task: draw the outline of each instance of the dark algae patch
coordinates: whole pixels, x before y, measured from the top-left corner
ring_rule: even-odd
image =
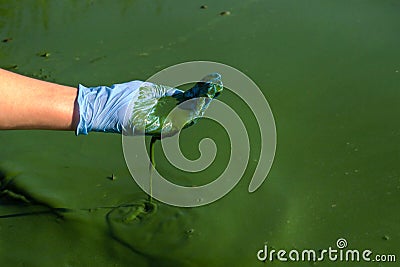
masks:
[[[224,11],[220,12],[220,15],[223,16],[227,16],[231,15],[231,12],[229,11]]]
[[[51,53],[49,52],[41,52],[37,54],[38,56],[42,57],[47,58],[51,56]]]
[[[8,37],[10,38],[5,38],[1,41],[4,43],[8,43],[12,41],[14,39],[12,38]]]

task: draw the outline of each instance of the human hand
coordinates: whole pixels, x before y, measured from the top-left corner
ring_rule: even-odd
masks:
[[[115,84],[110,87],[104,86],[92,87],[92,88],[79,85],[78,101],[80,118],[76,131],[76,135],[83,134],[87,134],[91,131],[122,133],[126,135],[136,135],[145,134],[160,138],[163,131],[163,136],[170,136],[175,134],[181,129],[189,126],[195,123],[198,118],[202,116],[205,110],[213,98],[219,95],[223,88],[220,75],[216,73],[206,76],[192,88],[185,92],[175,88],[141,81],[135,81],[119,84]],[[179,106],[170,117],[168,115],[178,104]]]

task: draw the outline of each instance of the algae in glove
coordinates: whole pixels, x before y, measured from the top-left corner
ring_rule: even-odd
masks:
[[[204,113],[213,98],[217,97],[223,89],[223,85],[221,79],[221,74],[214,73],[206,76],[192,88],[184,92],[170,87],[148,83],[144,83],[139,89],[139,95],[137,100],[133,102],[132,113],[129,122],[135,132],[144,130],[145,134],[153,136],[161,139],[161,135],[165,136],[171,136],[177,133],[180,129],[188,127],[194,124]],[[167,115],[177,106],[177,110],[172,117]],[[125,134],[129,134],[129,130],[125,130]],[[184,102],[193,99],[196,101],[192,101]]]

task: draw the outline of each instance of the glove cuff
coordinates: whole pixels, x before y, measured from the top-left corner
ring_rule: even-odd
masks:
[[[80,84],[79,83],[78,90],[78,95],[77,100],[79,107],[79,122],[77,126],[76,133],[76,135],[82,134],[87,135],[90,130],[90,127],[88,131],[88,121],[90,121],[93,113],[92,106],[88,104],[90,96],[89,98],[88,96],[90,93],[90,88],[88,88]]]
[[[76,131],[76,135],[82,134],[87,135],[90,131],[105,132],[121,133],[124,114],[128,106],[137,85],[134,83],[140,83],[135,81],[121,84],[116,84],[109,87],[105,86],[91,87],[86,87],[80,84],[78,88],[78,96],[77,100],[79,107],[79,111],[80,119]]]

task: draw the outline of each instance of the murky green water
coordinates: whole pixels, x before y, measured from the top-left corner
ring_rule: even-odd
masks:
[[[266,182],[253,195],[246,192],[258,154],[253,151],[251,155],[252,162],[238,186],[224,198],[208,206],[190,209],[172,207],[160,204],[155,212],[141,220],[124,221],[125,215],[135,211],[140,200],[146,198],[129,174],[122,153],[120,135],[94,133],[77,137],[72,133],[44,131],[0,131],[0,172],[2,193],[0,209],[0,265],[8,266],[286,266],[294,263],[258,262],[256,253],[265,243],[276,249],[324,249],[335,245],[337,238],[347,238],[349,249],[370,249],[377,254],[395,254],[400,257],[399,213],[400,193],[400,129],[397,121],[400,110],[400,2],[394,1],[225,1],[207,3],[196,1],[0,1],[0,48],[0,66],[19,73],[73,86],[81,83],[90,86],[147,78],[165,67],[186,61],[209,60],[228,64],[244,72],[259,85],[270,104],[276,120],[278,141],[275,162]],[[170,167],[161,155],[157,161],[160,171],[169,175],[173,181],[183,184],[206,183],[223,170],[227,156],[222,154],[208,171],[190,176]],[[223,147],[228,145],[225,132],[211,122],[203,121],[182,133],[182,149],[190,158],[198,156],[197,145],[191,142],[208,136],[200,130],[209,126],[212,137]],[[235,106],[250,128],[255,127],[251,112],[230,94],[224,92],[220,99]],[[295,264],[304,266],[364,266],[365,263],[324,262]],[[252,145],[256,147],[259,142],[258,134],[251,134]],[[372,262],[368,266],[393,266],[397,264]],[[230,16],[219,16],[225,10],[232,12]],[[208,4],[208,9],[199,9],[202,4]],[[114,173],[117,180],[108,179]]]

